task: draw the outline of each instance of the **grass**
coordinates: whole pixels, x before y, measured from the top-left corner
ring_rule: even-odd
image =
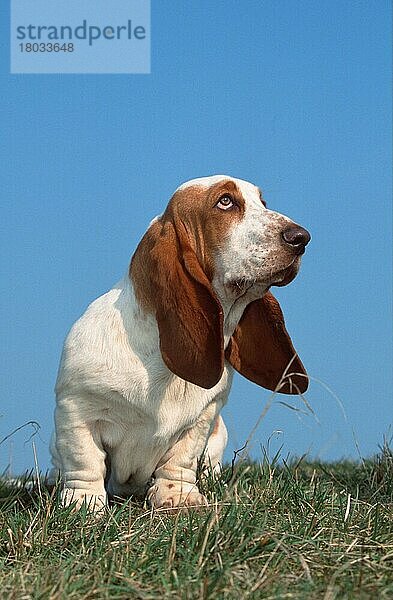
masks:
[[[345,462],[330,464],[301,460],[288,463],[264,459],[261,464],[242,464],[233,470],[228,466],[219,482],[207,477],[201,484],[212,505],[207,511],[180,512],[170,515],[150,510],[132,501],[111,508],[106,517],[98,522],[83,511],[75,514],[58,506],[57,496],[43,489],[31,492],[2,484],[0,491],[0,599],[127,598],[147,599],[166,598],[198,599],[217,598],[297,598],[302,599],[393,598],[393,453],[385,446],[378,457],[357,463]]]

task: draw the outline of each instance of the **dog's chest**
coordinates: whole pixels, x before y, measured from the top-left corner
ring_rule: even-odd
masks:
[[[148,472],[149,477],[160,459],[185,431],[197,425],[203,435],[207,435],[210,425],[226,400],[232,380],[232,367],[226,366],[222,377],[214,388],[206,390],[184,381],[170,373],[167,377],[159,370],[150,370],[146,389],[146,381],[142,377],[138,383],[134,380],[127,394],[118,395],[110,410],[101,421],[100,429],[103,443],[111,457],[116,470],[119,481],[126,481],[132,471],[134,479],[139,477],[144,481]]]
[[[191,427],[198,421],[205,412],[209,413],[209,408],[213,402],[219,401],[219,410],[224,402],[229,391],[230,383],[227,371],[225,370],[223,376],[216,386],[209,390],[203,389],[181,379],[174,377],[162,394],[157,406],[156,421],[156,438],[174,436]]]
[[[137,424],[143,429],[152,441],[159,442],[176,437],[195,424],[212,403],[219,403],[218,411],[225,402],[230,388],[232,377],[232,371],[231,367],[226,366],[219,382],[212,389],[204,389],[181,379],[168,371],[161,361],[156,364],[150,364],[148,370],[138,382],[134,379],[123,397],[127,404],[126,419],[123,405],[122,419],[124,423],[130,426]]]

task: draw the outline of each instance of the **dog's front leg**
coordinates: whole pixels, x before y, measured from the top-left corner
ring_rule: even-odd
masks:
[[[166,453],[160,461],[154,473],[154,483],[148,491],[147,496],[149,503],[156,508],[164,507],[169,508],[183,506],[203,506],[208,504],[207,499],[200,492],[196,484],[196,474],[198,459],[203,455],[212,427],[212,419],[211,410],[207,410],[193,427],[184,432],[179,439]]]
[[[72,400],[68,399],[58,403],[55,414],[55,437],[52,452],[54,465],[60,472],[63,483],[61,497],[63,505],[67,506],[75,502],[75,508],[79,509],[84,504],[91,510],[95,512],[103,510],[107,500],[104,484],[105,472],[105,452],[101,445],[97,423],[82,421],[76,417]]]

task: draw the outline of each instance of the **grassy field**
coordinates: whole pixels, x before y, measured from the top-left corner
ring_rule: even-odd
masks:
[[[259,464],[247,464],[225,469],[221,481],[203,480],[201,486],[211,502],[211,508],[201,512],[155,513],[132,501],[111,508],[103,519],[97,522],[83,512],[75,514],[58,506],[56,495],[41,489],[31,493],[2,484],[0,491],[0,599],[121,598],[155,599],[160,598],[204,599],[211,598],[319,598],[330,600],[337,598],[393,598],[393,453],[385,447],[377,458],[363,462],[323,463],[263,461]]]

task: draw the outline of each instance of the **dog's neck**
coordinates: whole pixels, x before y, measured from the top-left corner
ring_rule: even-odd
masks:
[[[118,286],[123,290],[118,300],[117,305],[122,315],[123,322],[128,335],[132,337],[134,345],[141,346],[141,352],[148,354],[156,348],[159,348],[158,337],[158,326],[154,315],[146,313],[140,306],[135,296],[133,286],[128,276],[125,276]],[[242,316],[247,305],[251,302],[263,296],[269,288],[265,286],[257,285],[251,287],[242,293],[236,293],[221,286],[217,282],[213,282],[213,286],[218,299],[223,309],[223,322],[224,348],[226,348],[233,333]]]
[[[269,287],[261,284],[257,284],[250,286],[246,289],[242,290],[237,290],[231,287],[222,285],[219,281],[213,279],[213,287],[223,309],[224,315],[224,347],[226,348],[232,335],[242,316],[245,309],[251,302],[260,298],[268,291]]]

